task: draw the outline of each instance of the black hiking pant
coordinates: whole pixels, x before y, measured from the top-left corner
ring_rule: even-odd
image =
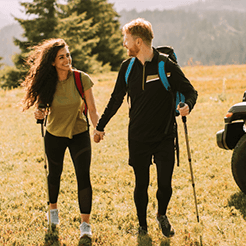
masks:
[[[91,148],[90,136],[88,131],[73,136],[73,138],[71,139],[64,137],[57,137],[53,135],[46,131],[45,140],[45,148],[49,166],[48,182],[50,203],[57,203],[60,186],[60,181],[63,168],[64,157],[66,149],[68,148],[72,159],[75,170],[77,180],[78,194],[79,207],[82,214],[90,214],[91,210],[92,200],[92,189],[90,179]]]
[[[158,203],[158,214],[165,215],[172,193],[172,188],[171,184],[174,165],[174,141],[173,136],[164,139],[163,141],[155,143],[145,143],[139,142],[132,140],[129,141],[129,164],[133,167],[135,176],[134,202],[135,202],[138,217],[140,226],[147,227],[147,221],[146,217],[147,213],[148,197],[149,175],[149,170],[152,163],[152,158],[156,165],[157,175],[157,185],[158,187],[156,195]]]

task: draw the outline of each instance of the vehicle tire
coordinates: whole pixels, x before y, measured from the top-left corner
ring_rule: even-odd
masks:
[[[231,161],[231,167],[233,176],[236,183],[241,190],[242,192],[246,194],[246,134],[244,134],[238,142],[233,152],[233,153]]]

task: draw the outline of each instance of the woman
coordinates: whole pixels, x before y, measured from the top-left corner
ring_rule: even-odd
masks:
[[[89,127],[87,118],[83,111],[85,104],[77,90],[73,74],[72,61],[68,46],[63,39],[49,39],[34,48],[33,52],[29,57],[27,62],[30,66],[29,72],[22,85],[26,87],[26,94],[23,101],[23,110],[26,110],[35,104],[36,108],[34,115],[36,119],[43,119],[48,113],[48,117],[45,138],[45,149],[49,166],[48,184],[50,204],[50,221],[55,225],[59,223],[58,214],[57,203],[60,184],[60,179],[63,167],[64,153],[68,146],[75,169],[78,187],[78,196],[79,206],[81,214],[80,237],[92,238],[91,228],[89,223],[92,201],[92,190],[90,178],[91,146],[89,132]],[[93,83],[90,78],[86,73],[79,71],[80,73],[83,86],[85,99],[93,126],[96,127],[99,117],[95,104],[92,89]],[[48,106],[48,110],[40,110],[37,106],[41,103]]]

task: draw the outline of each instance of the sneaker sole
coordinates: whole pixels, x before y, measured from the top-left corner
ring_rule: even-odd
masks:
[[[80,239],[83,238],[87,238],[91,239],[92,235],[86,234],[84,234],[84,235],[80,237]]]

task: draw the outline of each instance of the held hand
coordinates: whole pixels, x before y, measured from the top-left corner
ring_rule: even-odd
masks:
[[[177,107],[178,112],[179,111],[181,116],[184,117],[182,116],[187,116],[189,113],[190,112],[189,107],[188,105],[184,103],[184,106],[182,107],[180,107],[180,103]]]
[[[100,131],[94,130],[94,142],[98,143],[102,140],[103,140],[105,133],[106,132],[102,132]]]

